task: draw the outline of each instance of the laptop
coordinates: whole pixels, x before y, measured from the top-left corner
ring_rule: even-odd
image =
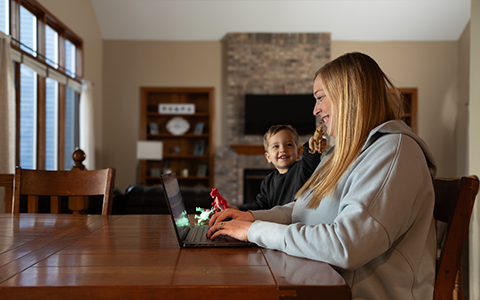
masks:
[[[226,236],[221,236],[214,239],[207,238],[206,234],[208,230],[208,225],[191,225],[184,204],[177,178],[176,173],[173,172],[168,174],[162,175],[160,177],[164,191],[167,204],[175,230],[177,239],[180,247],[186,248],[197,247],[235,247],[256,246],[256,244],[242,241]]]

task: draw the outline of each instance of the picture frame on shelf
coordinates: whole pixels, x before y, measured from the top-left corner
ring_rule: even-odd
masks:
[[[203,133],[204,127],[204,123],[202,122],[198,122],[200,123],[197,123],[194,130],[194,134],[197,135],[201,135]]]
[[[205,177],[206,175],[207,166],[204,164],[202,164],[198,166],[197,172],[197,176],[200,177]]]
[[[160,103],[158,107],[159,109],[159,113],[162,114],[195,114],[195,104],[193,103],[186,103],[182,104],[174,103],[176,104],[166,103]]]
[[[205,140],[198,140],[195,144],[194,151],[194,155],[204,155],[205,151]]]
[[[161,175],[161,169],[157,168],[152,168],[150,172],[151,174],[151,176],[156,177],[160,177]]]
[[[149,126],[150,134],[159,134],[159,128],[157,123],[151,122],[150,124],[149,122]]]

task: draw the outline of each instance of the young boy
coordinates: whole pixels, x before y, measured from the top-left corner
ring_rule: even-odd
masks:
[[[312,137],[303,146],[303,150],[302,159],[300,160],[299,136],[296,130],[290,125],[274,125],[266,132],[263,139],[265,151],[265,156],[268,162],[273,164],[276,169],[265,177],[261,184],[260,192],[256,197],[255,202],[242,205],[238,208],[244,211],[251,210],[268,209],[278,205],[282,205],[293,201],[295,193],[300,189],[316,168],[320,161],[321,153],[317,152],[311,153],[309,151],[312,146]]]

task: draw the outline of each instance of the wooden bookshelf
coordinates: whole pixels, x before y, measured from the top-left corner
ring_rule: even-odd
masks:
[[[152,87],[141,87],[140,140],[149,141],[163,141],[163,160],[139,160],[139,183],[148,186],[161,184],[158,173],[163,173],[167,168],[176,173],[181,187],[192,187],[197,186],[214,187],[214,146],[213,142],[214,102],[214,88],[174,88]],[[182,113],[159,113],[159,104],[179,104],[194,105],[194,112]],[[167,124],[175,117],[179,117],[189,124],[189,128],[184,134],[173,133],[167,128]],[[196,131],[198,124],[203,124],[201,132]],[[205,172],[200,171],[205,168]]]

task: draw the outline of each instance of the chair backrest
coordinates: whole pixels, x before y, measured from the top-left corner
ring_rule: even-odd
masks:
[[[28,195],[28,200],[29,212],[38,212],[38,196],[49,196],[58,203],[58,198],[62,196],[74,197],[77,196],[88,196],[103,195],[102,215],[109,215],[112,211],[112,203],[115,175],[115,169],[111,168],[95,170],[81,170],[61,171],[29,170],[18,167],[16,169],[14,181],[15,190],[13,200],[13,213],[19,213],[20,209],[20,195]]]
[[[5,189],[4,194],[5,208],[5,212],[11,212],[12,210],[13,189],[14,174],[0,174],[0,187],[4,187]]]
[[[452,299],[456,274],[460,267],[462,252],[467,235],[471,216],[475,200],[479,187],[479,181],[476,175],[473,176],[449,179],[435,179],[434,185],[435,191],[435,203],[434,216],[436,220],[446,223],[447,225],[443,238],[440,255],[437,264],[436,278],[434,292],[434,300],[448,300]]]

